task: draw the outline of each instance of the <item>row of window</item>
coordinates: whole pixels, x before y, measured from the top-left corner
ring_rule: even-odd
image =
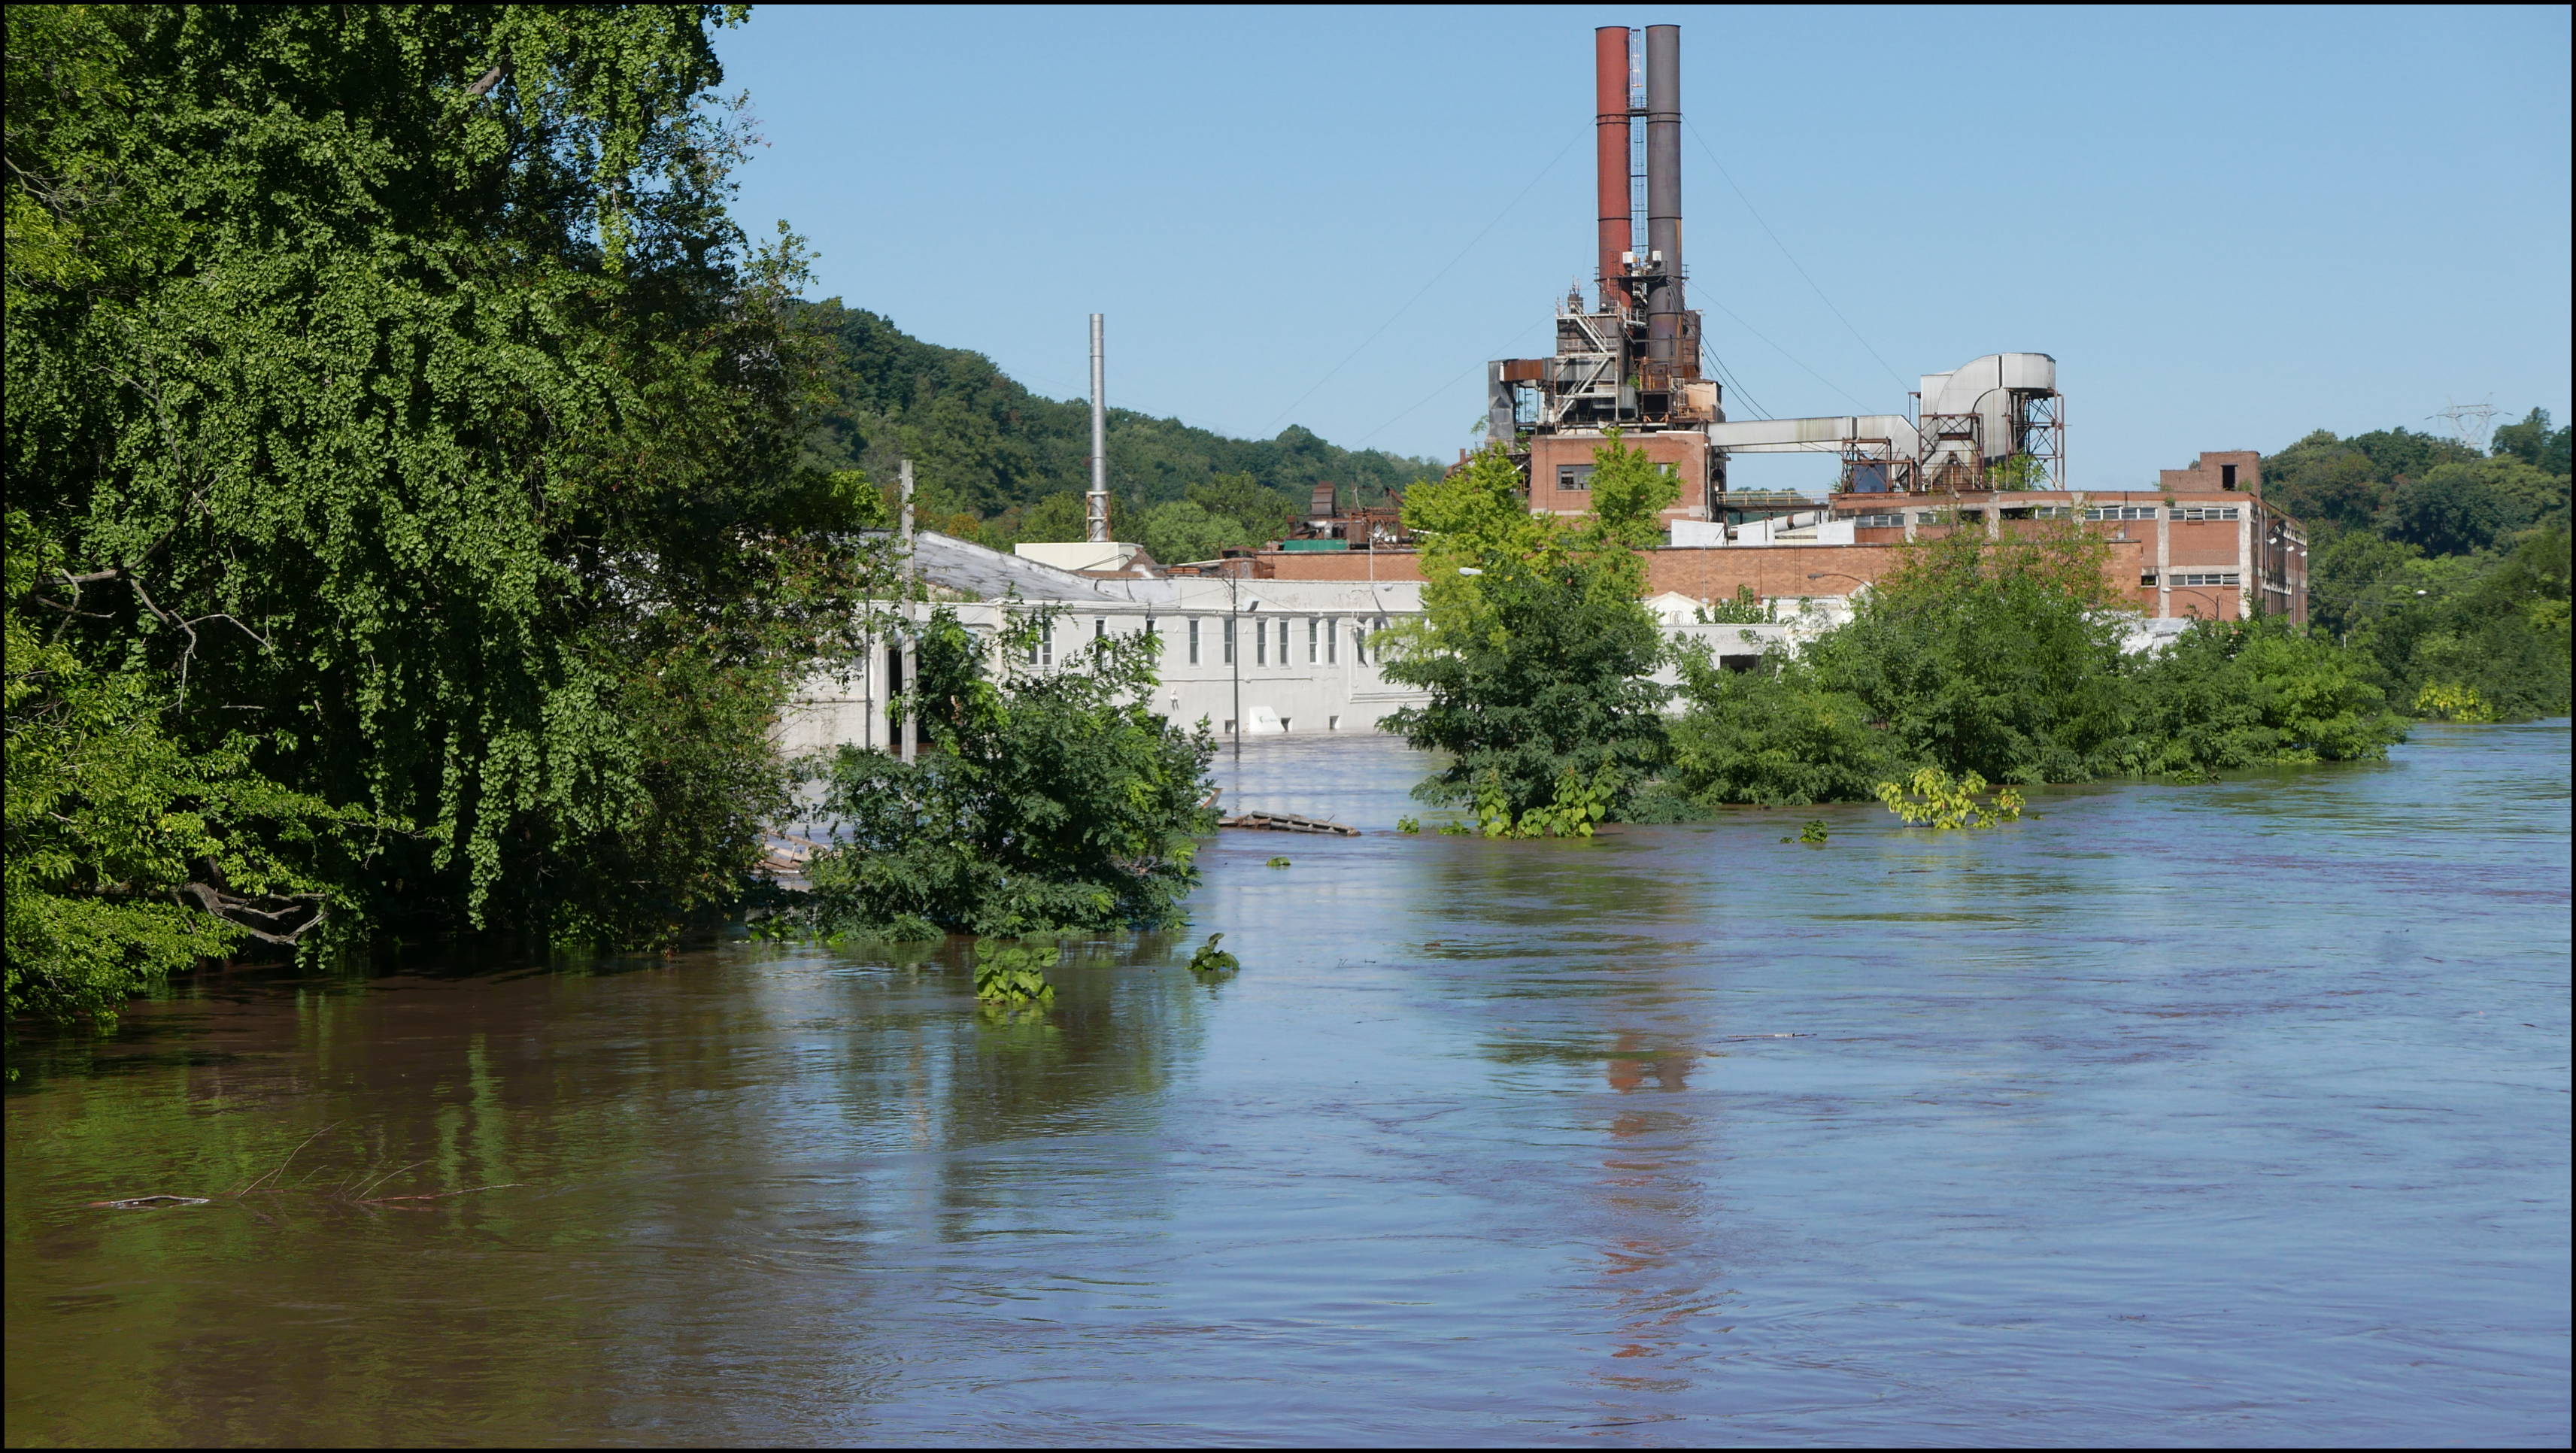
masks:
[[[1293,665],[1301,634],[1304,665],[1338,665],[1344,622],[1339,617],[1286,617],[1230,616],[1214,620],[1195,616],[1186,619],[1182,645],[1188,665],[1206,664],[1212,654],[1217,664],[1237,665],[1239,636],[1249,633],[1250,664],[1263,667],[1272,663],[1274,648],[1278,665]],[[1349,622],[1348,633],[1355,663],[1370,665],[1368,635],[1389,626],[1387,618],[1359,619]],[[1055,622],[1047,621],[1029,648],[1029,664],[1049,666],[1055,663]],[[1107,635],[1107,617],[1094,617],[1093,639]],[[1159,626],[1150,615],[1144,622],[1145,632],[1156,633]]]
[[[2168,584],[2180,586],[2235,586],[2240,584],[2240,572],[2179,572],[2171,575]]]
[[[2118,506],[2087,506],[2080,511],[2082,518],[2095,521],[2142,521],[2158,519],[2158,507],[2146,505],[2122,505]],[[2170,509],[2170,519],[2196,521],[2234,521],[2240,518],[2240,506],[2177,506]],[[1853,523],[1862,528],[1897,528],[1905,525],[1905,515],[1898,513],[1868,513],[1853,517]],[[2065,519],[2076,513],[2070,506],[2032,506],[2028,511],[2030,517],[2038,519]],[[1944,522],[1927,511],[1921,523],[1935,524]],[[1982,511],[1964,509],[1963,516],[1981,519]]]
[[[1562,492],[1588,492],[1591,488],[1591,480],[1596,466],[1588,464],[1576,465],[1559,465],[1557,472],[1557,489]],[[1664,474],[1673,476],[1677,472],[1674,464],[1662,463],[1655,466]]]

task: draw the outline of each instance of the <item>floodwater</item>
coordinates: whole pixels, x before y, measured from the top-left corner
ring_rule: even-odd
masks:
[[[1193,982],[1182,938],[1090,946],[1042,1020],[983,1022],[956,961],[737,944],[662,960],[498,972],[208,978],[139,1011],[103,1046],[21,1045],[7,1109],[7,1441],[11,1443],[661,1443],[2566,1444],[2569,1431],[2569,732],[2552,725],[2426,729],[2386,765],[2037,794],[2035,819],[1985,832],[1902,831],[1875,805],[1544,843],[1224,834],[1193,910],[1247,965],[1227,983]],[[1225,800],[1390,828],[1422,761],[1378,740],[1252,747]],[[89,1204],[155,1194],[208,1198],[152,1210]],[[1832,828],[1824,846],[1782,844],[1812,814]]]

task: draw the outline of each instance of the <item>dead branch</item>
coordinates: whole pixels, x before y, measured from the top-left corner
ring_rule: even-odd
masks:
[[[357,1201],[357,1204],[385,1204],[395,1202],[435,1200],[496,1189],[515,1188],[525,1183],[497,1183],[434,1193],[424,1193],[379,1197]]]
[[[327,912],[323,895],[317,893],[271,894],[250,897],[234,894],[204,882],[190,881],[174,891],[208,913],[249,931],[253,937],[271,943],[293,945],[323,921]]]
[[[310,1134],[271,1171],[231,1194],[238,1196],[247,1194],[264,1182],[282,1172],[314,1140],[334,1129],[344,1122],[330,1122]]]

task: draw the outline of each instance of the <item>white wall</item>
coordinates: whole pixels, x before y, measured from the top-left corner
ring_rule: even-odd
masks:
[[[1163,642],[1159,685],[1147,705],[1154,713],[1225,734],[1236,717],[1237,685],[1246,735],[1367,733],[1399,706],[1428,700],[1425,693],[1384,681],[1361,637],[1420,610],[1420,585],[1411,582],[1387,583],[1172,579],[1138,583],[1139,600],[1069,603],[1056,621],[1051,660],[1058,663],[1100,633],[1132,634],[1153,626]],[[849,744],[886,747],[884,643],[845,677],[817,674],[794,696],[778,728],[782,749],[797,755]],[[992,630],[1006,607],[994,602],[962,602],[952,607],[970,629]],[[1224,627],[1230,614],[1236,623],[1236,661],[1226,660]],[[1191,660],[1190,625],[1198,625],[1198,659]]]

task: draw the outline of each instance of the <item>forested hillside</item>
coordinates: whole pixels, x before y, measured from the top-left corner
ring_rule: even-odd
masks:
[[[2537,408],[2519,423],[2498,429],[2486,455],[2455,441],[2396,428],[2344,438],[2318,430],[2264,461],[2267,492],[2310,528],[2312,619],[2370,654],[2394,703],[2423,715],[2477,720],[2557,714],[2569,711],[2570,434]]]
[[[923,520],[927,526],[1004,547],[1016,541],[1080,539],[1090,442],[1088,402],[1044,399],[1008,377],[983,355],[915,340],[881,316],[831,300],[812,305],[810,317],[837,345],[834,402],[807,440],[812,461],[833,468],[859,467],[883,487],[894,481],[898,459],[914,459]],[[1119,539],[1143,539],[1160,559],[1199,558],[1224,545],[1254,543],[1306,507],[1314,483],[1327,480],[1370,502],[1439,470],[1432,462],[1375,451],[1346,451],[1293,424],[1272,440],[1244,440],[1114,407],[1107,420],[1113,514]]]

